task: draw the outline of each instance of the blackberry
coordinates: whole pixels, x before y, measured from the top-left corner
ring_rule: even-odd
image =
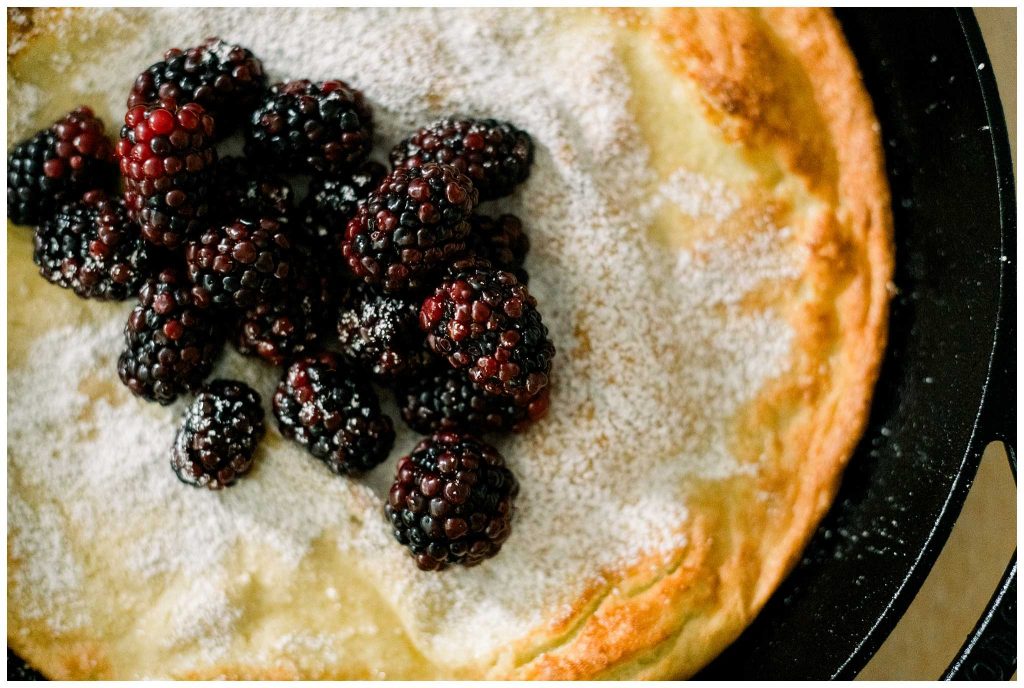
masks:
[[[377,293],[365,285],[355,287],[351,302],[339,311],[337,326],[342,353],[354,367],[367,370],[382,383],[391,383],[423,369],[432,357],[425,346],[423,336],[418,327],[419,302],[403,296]]]
[[[243,382],[219,379],[204,385],[193,402],[188,407],[176,436],[171,457],[171,467],[181,481],[189,485],[217,490],[232,485],[237,479],[250,471],[257,445],[264,433],[264,415],[260,395]]]
[[[176,269],[165,269],[155,277],[148,279],[139,292],[138,303],[130,314],[125,330],[126,347],[118,361],[119,378],[135,395],[164,404],[169,404],[181,394],[197,390],[211,370],[222,345],[219,318],[204,299]]]
[[[110,300],[123,300],[135,294],[148,276],[153,261],[152,252],[138,235],[137,227],[130,223],[121,200],[108,198],[102,191],[87,192],[83,199],[66,205],[53,216],[45,220],[36,228],[34,236],[34,259],[43,277],[61,287],[71,289],[80,297]]]
[[[521,284],[528,284],[528,275],[522,265],[530,247],[529,239],[519,218],[510,214],[503,214],[495,218],[483,215],[474,214],[470,219],[472,229],[467,243],[470,251],[476,255],[488,260],[496,267],[513,273]]]
[[[85,192],[96,189],[106,190],[111,187],[116,177],[113,145],[106,135],[102,121],[95,117],[91,109],[83,105],[49,127],[15,146],[8,155],[7,200],[8,218],[16,225],[36,225],[57,211],[63,204],[75,201]]]
[[[247,49],[214,37],[209,38],[200,45],[186,50],[175,48],[168,50],[161,61],[155,63],[137,77],[127,102],[128,109],[141,105],[198,103],[218,121],[216,136],[222,138],[231,133],[259,103],[267,87],[267,81],[261,61]]]
[[[520,406],[529,405],[547,385],[555,350],[536,306],[536,300],[512,273],[494,269],[486,260],[471,258],[453,262],[446,278],[431,296],[424,300],[420,315],[421,329],[428,333],[427,342],[434,352],[447,357],[453,368],[467,368],[471,379],[491,394],[510,396]]]
[[[214,212],[222,219],[229,220],[239,217],[253,219],[263,217],[273,218],[281,221],[290,217],[293,212],[294,194],[290,184],[267,169],[257,165],[245,158],[229,156],[219,160],[216,169],[216,190],[218,202]]]
[[[197,235],[204,229],[215,173],[216,151],[212,144],[214,121],[199,104],[189,103],[178,107],[157,107],[135,106],[127,113],[117,150],[124,186],[125,203],[131,218],[140,223],[143,237],[153,244],[173,249],[182,245],[186,239]]]
[[[299,442],[314,456],[322,460],[337,474],[348,475],[365,472],[383,461],[392,447],[395,437],[391,419],[382,413],[375,392],[369,384],[341,365],[337,357],[327,352],[315,356],[299,359],[288,368],[274,396],[273,405],[281,434]]]
[[[304,221],[301,225],[302,229],[309,234],[313,243],[321,250],[337,255],[340,249],[340,241],[344,233],[347,222],[355,215],[359,202],[365,199],[376,188],[386,173],[386,168],[379,163],[368,161],[358,167],[354,172],[337,177],[317,177],[311,181],[308,193],[302,205]]]
[[[275,84],[251,116],[246,131],[246,152],[249,156],[288,171],[302,173],[339,174],[365,160],[371,149],[373,128],[372,113],[361,92],[337,79],[316,83],[307,80]]]
[[[282,223],[270,218],[249,219],[241,218],[229,223],[208,228],[199,238],[188,243],[184,254],[189,276],[198,289],[204,292],[214,306],[246,308],[271,298],[282,291],[289,275],[292,259],[291,245]]]
[[[287,360],[316,349],[321,338],[333,324],[333,315],[337,302],[346,299],[347,289],[322,271],[316,263],[311,261],[301,251],[295,255],[296,268],[287,288],[272,298],[260,301],[243,313],[236,327],[235,344],[240,353],[259,356],[274,365],[281,365]]]
[[[452,166],[431,164],[416,168],[395,170],[383,179],[378,187],[359,207],[356,215],[348,222],[342,244],[342,254],[353,274],[369,284],[379,285],[387,292],[414,291],[421,288],[443,264],[464,251],[470,228],[469,217],[478,200],[478,195],[471,181]]]
[[[427,375],[408,378],[394,393],[403,419],[409,427],[423,434],[440,431],[461,430],[474,433],[521,431],[530,423],[543,417],[547,412],[549,401],[549,391],[546,387],[527,406],[518,406],[508,397],[489,394],[472,382],[464,369],[456,369],[445,365],[438,366]]]
[[[395,538],[409,549],[421,570],[440,570],[451,564],[473,566],[497,554],[510,533],[515,500],[519,489],[517,480],[505,466],[503,457],[496,449],[471,435],[446,432],[422,440],[409,455],[399,459],[395,479],[390,489],[384,512],[392,525]]]
[[[533,154],[533,143],[528,134],[509,123],[491,119],[476,120],[470,119],[443,119],[418,130],[392,150],[390,157],[393,167],[417,167],[429,162],[450,164],[469,177],[479,191],[481,200],[492,200],[510,194],[515,186],[526,180],[529,175]]]

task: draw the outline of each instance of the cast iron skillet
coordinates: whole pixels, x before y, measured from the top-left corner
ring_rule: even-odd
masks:
[[[951,10],[841,10],[837,13],[860,65],[881,123],[896,222],[897,262],[889,348],[876,392],[869,427],[846,473],[836,502],[798,565],[747,631],[700,675],[702,679],[851,679],[861,670],[903,614],[933,564],[952,527],[975,474],[985,445],[996,438],[1007,442],[1015,475],[1015,204],[1009,144],[992,72],[973,12]],[[944,677],[1009,678],[1016,666],[1015,556],[990,606]],[[39,677],[8,651],[8,678]]]

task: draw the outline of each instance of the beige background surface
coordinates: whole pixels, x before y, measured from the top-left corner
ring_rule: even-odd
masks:
[[[1016,543],[1016,492],[1002,445],[990,445],[986,451],[977,478],[954,530],[936,565],[907,613],[859,678],[881,680],[901,679],[908,680],[936,679],[942,673],[973,627],[999,580]],[[1006,115],[1013,155],[1016,161],[1016,8],[976,10],[996,76]]]

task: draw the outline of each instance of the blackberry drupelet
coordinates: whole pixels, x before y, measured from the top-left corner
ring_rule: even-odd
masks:
[[[184,50],[174,48],[167,51],[163,60],[155,63],[137,77],[127,102],[128,109],[140,105],[198,103],[218,121],[216,136],[221,139],[231,133],[257,106],[267,88],[267,81],[261,61],[247,49],[214,37],[208,39],[198,46]]]
[[[377,187],[387,171],[383,165],[372,161],[366,161],[353,172],[336,177],[317,177],[311,181],[308,193],[301,207],[304,219],[300,226],[310,237],[313,244],[319,249],[336,256],[340,250],[340,244],[348,221],[355,215],[359,202],[364,200]]]
[[[451,564],[473,566],[497,554],[510,533],[515,500],[519,489],[517,480],[505,466],[503,457],[497,450],[472,435],[446,432],[422,440],[411,454],[400,459],[385,509],[396,539],[410,550],[419,568],[425,570],[440,570]]]
[[[106,135],[102,121],[95,117],[91,109],[83,105],[49,127],[15,146],[8,155],[7,202],[8,218],[17,225],[36,225],[54,213],[64,204],[78,200],[87,190],[109,190],[117,176],[113,145]]]
[[[215,175],[216,151],[212,144],[214,121],[196,102],[178,107],[157,107],[135,106],[127,113],[117,151],[124,183],[124,199],[130,217],[141,224],[143,237],[155,245],[176,249],[189,238],[197,236],[205,227]]]
[[[530,247],[529,239],[519,218],[510,214],[503,214],[495,218],[475,213],[470,219],[472,229],[467,243],[470,252],[489,261],[497,268],[513,273],[521,284],[528,284],[528,274],[522,267]]]
[[[478,120],[466,119],[460,120],[444,119],[418,130],[392,150],[390,157],[393,167],[417,167],[429,162],[451,164],[469,177],[479,191],[481,200],[492,200],[510,194],[514,187],[528,178],[533,155],[533,145],[530,136],[509,123],[491,119]]]
[[[391,419],[382,413],[377,397],[371,385],[343,366],[335,355],[327,352],[297,360],[287,370],[274,396],[273,405],[281,434],[304,445],[312,455],[324,461],[332,471],[342,476],[363,473],[384,461],[392,446],[395,436]]]
[[[419,301],[400,295],[381,294],[366,285],[360,285],[355,288],[349,304],[339,310],[337,326],[342,355],[357,369],[366,369],[381,383],[388,384],[423,370],[434,356],[425,348],[424,338],[418,327]]]
[[[468,370],[471,379],[491,394],[510,396],[518,406],[527,406],[547,387],[555,350],[537,309],[536,300],[512,273],[495,269],[485,260],[477,258],[454,261],[440,287],[423,302],[420,315],[421,329],[427,333],[427,342],[434,352],[446,357],[453,367]]]
[[[532,422],[540,419],[547,413],[550,392],[547,387],[525,406],[518,406],[508,397],[489,394],[471,380],[465,369],[454,369],[447,365],[437,366],[426,375],[409,377],[394,392],[403,419],[409,427],[423,434],[441,431],[461,430],[476,434],[494,432],[521,431]]]
[[[223,343],[220,318],[194,289],[185,276],[173,269],[165,269],[155,277],[148,279],[139,292],[138,303],[129,316],[125,331],[126,347],[118,361],[119,378],[136,396],[168,405],[181,394],[198,389],[211,370]]]
[[[361,92],[337,79],[316,83],[307,80],[275,84],[251,116],[246,131],[246,154],[255,159],[272,164],[290,172],[333,175],[342,173],[366,159],[371,149],[373,128],[372,113]]]
[[[247,308],[275,297],[285,289],[293,258],[290,241],[282,223],[270,218],[247,219],[241,218],[224,225],[217,225],[208,229],[197,239],[188,242],[184,255],[190,279],[214,306],[222,308]]]
[[[217,203],[213,210],[214,214],[222,220],[231,220],[241,216],[250,219],[267,217],[282,221],[290,217],[294,209],[294,195],[290,184],[267,169],[241,157],[228,156],[219,160],[216,167],[216,193]]]
[[[86,192],[82,199],[68,204],[51,217],[45,220],[35,229],[33,257],[43,277],[60,287],[72,289],[79,297],[121,301],[136,294],[155,262],[152,251],[139,236],[137,227],[130,223],[121,199],[109,199],[103,191]]]
[[[171,467],[182,482],[194,486],[217,490],[234,484],[236,480],[251,470],[257,445],[264,433],[264,415],[260,395],[244,383],[231,380],[218,379],[204,385],[187,409],[176,436],[171,457]]]
[[[368,284],[379,286],[388,292],[414,292],[424,287],[441,266],[464,251],[470,228],[469,217],[479,198],[471,181],[452,166],[432,163],[409,169],[397,169],[384,178],[378,187],[359,207],[356,215],[348,223],[342,243],[342,255],[353,274]]]

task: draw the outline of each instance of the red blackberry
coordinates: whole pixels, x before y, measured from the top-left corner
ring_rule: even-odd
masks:
[[[246,132],[246,152],[249,156],[288,171],[304,173],[339,174],[364,160],[370,152],[373,128],[372,113],[361,92],[338,80],[315,83],[308,80],[274,84],[260,106],[252,113]]]
[[[340,309],[337,325],[340,345],[343,354],[354,367],[367,370],[382,383],[391,383],[423,369],[432,357],[425,346],[423,336],[418,327],[419,302],[402,296],[377,293],[365,285],[359,285],[353,291],[353,296],[348,305]]]
[[[198,104],[189,103],[179,107],[134,107],[127,113],[117,149],[125,189],[124,198],[130,217],[140,223],[143,237],[155,245],[176,249],[188,238],[202,231],[208,210],[217,156],[212,144],[213,120]]]
[[[267,80],[260,60],[247,49],[213,37],[196,47],[185,50],[174,48],[167,51],[163,60],[155,63],[137,77],[127,102],[128,109],[141,105],[198,103],[218,121],[216,137],[222,138],[231,133],[258,104],[267,87]]]
[[[471,379],[491,394],[510,396],[520,406],[529,405],[547,385],[555,350],[536,306],[536,300],[513,274],[492,268],[486,260],[472,258],[454,262],[446,278],[431,296],[423,301],[420,316],[421,329],[428,333],[427,342],[434,352],[447,357],[452,367],[468,369]]]
[[[106,135],[102,121],[95,117],[91,109],[83,106],[73,111],[46,129],[14,147],[8,155],[7,200],[8,218],[17,225],[36,225],[51,215],[65,203],[76,201],[86,191],[111,188],[116,176],[113,145]]]
[[[226,220],[242,217],[252,219],[268,217],[280,220],[290,217],[293,211],[294,195],[290,184],[267,169],[257,165],[245,158],[229,156],[219,160],[216,167],[216,188],[217,206],[214,210],[215,214]]]
[[[460,120],[444,119],[418,130],[392,150],[390,157],[393,167],[417,167],[429,162],[451,164],[469,177],[479,191],[481,200],[492,200],[510,194],[515,186],[527,179],[532,161],[533,145],[530,136],[509,123],[491,119],[477,120],[468,119]]]
[[[518,406],[508,397],[489,394],[471,380],[465,370],[443,365],[435,367],[428,375],[408,377],[394,393],[402,418],[412,429],[424,434],[440,431],[461,430],[478,434],[492,432],[521,431],[530,423],[546,415],[549,403],[549,391],[546,387],[527,406]]]
[[[340,243],[348,221],[355,215],[359,202],[365,200],[371,192],[375,190],[386,173],[386,168],[379,163],[368,161],[359,166],[353,173],[335,177],[320,177],[312,179],[308,193],[302,205],[304,220],[300,228],[309,234],[312,242],[319,249],[337,255],[340,249]]]
[[[297,441],[316,457],[324,461],[333,472],[344,475],[363,473],[381,463],[390,451],[395,437],[391,420],[381,412],[378,399],[372,387],[343,366],[333,354],[323,353],[316,356],[303,358],[291,364],[278,387],[273,400],[274,410],[281,434]]]
[[[521,284],[528,284],[528,275],[522,265],[530,247],[529,239],[519,218],[510,214],[503,214],[495,218],[483,215],[474,214],[470,219],[472,229],[467,243],[470,251],[479,257],[489,260],[495,267],[514,273]]]
[[[470,230],[469,217],[478,200],[478,194],[468,178],[450,165],[427,164],[421,167],[395,170],[383,179],[379,186],[358,209],[357,214],[348,222],[342,244],[342,254],[352,272],[368,284],[379,285],[387,292],[418,290],[446,262],[465,250],[465,243]]]
[[[264,433],[264,415],[260,395],[243,382],[219,379],[205,385],[187,409],[176,436],[171,459],[171,467],[182,482],[194,486],[217,490],[231,485],[241,476],[250,471],[257,445]]]
[[[422,440],[409,455],[400,459],[384,512],[392,524],[395,538],[409,549],[421,570],[440,570],[451,564],[473,566],[497,554],[510,533],[515,500],[519,487],[516,478],[505,466],[503,457],[496,449],[471,435],[446,432]]]
[[[120,199],[109,199],[102,191],[86,193],[83,199],[66,205],[36,228],[34,236],[34,259],[43,277],[59,286],[70,289],[83,298],[122,300],[134,295],[148,275],[152,262],[151,251],[138,235],[137,227],[131,224]]]
[[[241,218],[229,223],[209,228],[197,239],[188,242],[184,255],[190,279],[212,304],[218,307],[246,308],[274,297],[284,289],[292,263],[291,245],[282,223],[270,218],[249,219]]]
[[[204,299],[177,270],[167,269],[145,283],[139,293],[138,303],[130,314],[125,330],[126,349],[121,354],[118,363],[119,378],[135,395],[168,405],[182,393],[198,389],[212,368],[223,342],[218,317]]]

